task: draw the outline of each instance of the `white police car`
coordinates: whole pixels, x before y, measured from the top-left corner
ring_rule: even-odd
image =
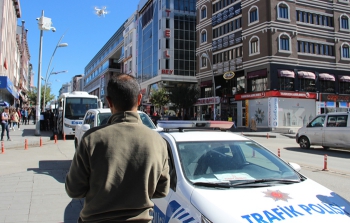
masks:
[[[153,222],[169,223],[182,222],[220,223],[231,222],[254,223],[287,222],[350,222],[350,202],[341,197],[334,192],[300,174],[300,165],[287,163],[259,144],[254,141],[231,132],[186,130],[188,128],[205,127],[226,129],[232,126],[232,122],[210,121],[159,121],[158,125],[164,129],[160,133],[168,145],[170,173],[171,180],[169,193],[165,198],[153,199],[154,204]],[[180,130],[170,130],[175,128]]]

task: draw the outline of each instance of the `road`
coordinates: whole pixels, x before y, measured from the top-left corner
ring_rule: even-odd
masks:
[[[279,135],[275,138],[257,137],[249,137],[269,149],[274,153],[278,155],[278,149],[280,149],[280,157],[287,162],[293,162],[299,164],[302,168],[300,172],[304,175],[321,184],[334,191],[345,198],[350,201],[350,151],[338,150],[335,149],[325,150],[321,147],[313,147],[310,149],[301,149],[294,139]],[[327,171],[323,171],[324,167],[324,155],[327,154]]]

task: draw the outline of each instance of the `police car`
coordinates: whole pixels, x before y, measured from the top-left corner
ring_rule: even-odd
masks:
[[[300,166],[293,163],[287,163],[256,142],[243,136],[227,131],[217,131],[201,130],[205,128],[226,130],[231,127],[232,122],[220,121],[159,121],[158,125],[164,129],[160,133],[166,142],[168,147],[170,172],[170,192],[165,198],[153,199],[154,205],[153,222],[169,223],[182,222],[220,223],[231,222],[254,223],[287,222],[350,222],[350,202],[341,197],[334,192],[300,174]]]

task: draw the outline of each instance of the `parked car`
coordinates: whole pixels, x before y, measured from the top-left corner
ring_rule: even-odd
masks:
[[[350,117],[349,119],[350,113],[348,112],[331,112],[333,113],[321,114],[317,116],[309,123],[305,126],[301,127],[298,131],[296,137],[296,141],[300,146],[302,148],[309,149],[311,145],[321,146],[325,149],[334,148],[339,148],[350,149]]]
[[[102,125],[107,124],[107,122],[111,115],[111,110],[108,108],[103,108],[99,109],[91,109],[87,111],[84,117],[83,122],[82,124],[78,124],[76,127],[75,132],[74,142],[75,144],[75,148],[77,148],[82,137],[86,131],[93,127]],[[138,112],[143,123],[151,129],[155,130],[159,130],[146,113],[139,111]]]
[[[181,222],[224,223],[228,222],[243,223],[274,222],[348,222],[350,218],[350,202],[339,196],[339,195],[299,173],[300,165],[286,162],[258,143],[246,137],[227,131],[202,131],[205,127],[212,128],[229,129],[233,122],[219,121],[161,121],[157,124],[164,129],[159,132],[168,145],[170,184],[170,191],[165,198],[153,199],[154,205],[153,222]],[[195,130],[198,126],[201,130]]]

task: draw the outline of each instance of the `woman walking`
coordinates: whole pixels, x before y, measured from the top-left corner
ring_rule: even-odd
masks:
[[[15,125],[17,125],[18,130],[20,130],[19,126],[18,122],[19,124],[19,120],[18,111],[17,113],[16,109],[12,109],[11,113],[10,114],[12,125],[12,130],[15,131]]]

